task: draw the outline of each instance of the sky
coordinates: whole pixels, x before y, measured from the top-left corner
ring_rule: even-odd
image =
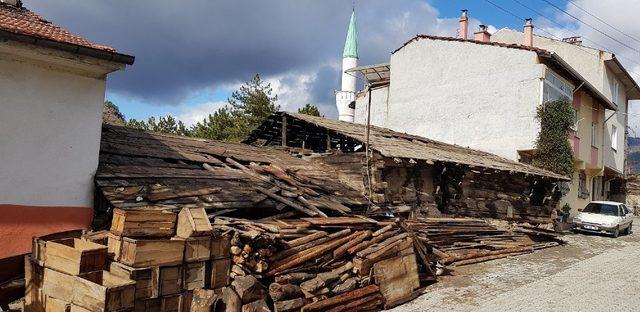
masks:
[[[490,32],[505,27],[522,30],[523,18],[532,16],[537,34],[559,38],[580,35],[587,39],[583,44],[614,52],[630,72],[640,73],[640,23],[636,23],[640,8],[640,1],[612,0],[463,0],[323,0],[135,0],[63,0],[22,0],[25,6],[65,29],[98,43],[110,45],[120,52],[136,56],[135,64],[123,71],[112,74],[108,78],[106,98],[118,105],[127,118],[145,119],[151,116],[172,115],[191,125],[225,104],[232,91],[258,73],[271,84],[282,109],[292,111],[309,103],[317,105],[325,117],[337,117],[333,91],[339,88],[341,57],[350,14],[355,2],[361,65],[388,62],[391,52],[417,33],[456,36],[460,9],[469,9],[470,33],[481,24],[489,25]],[[630,108],[629,121],[632,132],[640,134],[640,103]],[[587,26],[557,9],[554,5],[583,21]]]

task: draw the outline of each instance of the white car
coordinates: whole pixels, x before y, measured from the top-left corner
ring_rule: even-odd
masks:
[[[596,233],[609,234],[617,238],[621,233],[628,234],[632,232],[633,212],[623,204],[618,202],[604,201],[593,201],[587,205],[584,209],[579,210],[579,214],[573,219],[574,229],[575,231]]]

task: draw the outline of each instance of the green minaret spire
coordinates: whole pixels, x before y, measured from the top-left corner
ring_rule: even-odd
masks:
[[[353,11],[350,20],[349,26],[345,43],[343,57],[351,57],[358,58],[357,30],[356,27],[355,15],[355,11]]]

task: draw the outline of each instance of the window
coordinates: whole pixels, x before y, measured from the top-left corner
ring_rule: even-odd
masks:
[[[591,144],[593,147],[597,147],[597,130],[598,124],[596,123],[592,123],[591,128]]]
[[[579,174],[578,185],[578,197],[584,199],[590,198],[589,197],[590,193],[589,192],[587,186],[586,176],[584,172],[580,172]]]
[[[618,81],[614,79],[612,83],[612,101],[616,104],[618,104],[619,100],[619,90],[620,88],[619,83]]]
[[[612,216],[617,216],[619,213],[619,208],[615,205],[613,205],[597,203],[592,202],[587,205],[583,210],[583,212],[598,214]]]
[[[617,131],[617,127],[614,125],[612,125],[611,132],[611,147],[613,150],[617,150],[617,142],[618,138]]]
[[[624,205],[621,205],[621,207],[623,211],[623,215],[626,215],[630,213],[629,209]]]
[[[573,86],[562,79],[559,76],[549,69],[546,70],[543,86],[543,90],[542,103],[549,101],[563,99],[569,102],[573,102]]]
[[[577,131],[578,125],[578,119],[579,113],[578,109],[574,107],[573,110],[573,125],[571,127],[572,130]]]

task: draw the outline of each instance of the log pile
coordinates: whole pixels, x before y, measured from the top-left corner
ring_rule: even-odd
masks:
[[[240,296],[243,305],[262,296],[273,303],[273,311],[357,311],[376,310],[384,306],[394,306],[410,298],[419,287],[418,263],[414,249],[414,241],[407,233],[403,233],[393,222],[380,222],[364,217],[331,217],[326,218],[278,219],[255,221],[227,218],[215,220],[214,227],[231,237],[231,251],[232,257],[231,284]],[[378,279],[386,274],[374,275],[375,265],[387,259],[404,262],[408,266],[401,275],[378,284]],[[389,291],[395,283],[410,285],[399,291]],[[393,300],[387,300],[386,295]]]

